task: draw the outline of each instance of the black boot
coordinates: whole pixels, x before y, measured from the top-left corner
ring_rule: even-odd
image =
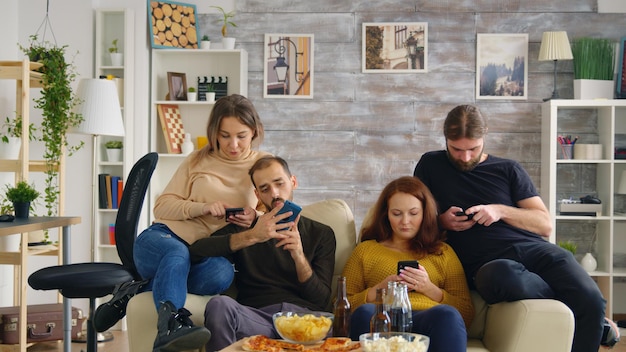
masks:
[[[195,327],[189,317],[191,314],[187,309],[182,308],[177,311],[171,302],[168,301],[161,304],[158,310],[158,321],[157,325],[158,331],[153,348],[153,352],[170,352],[191,350],[201,348],[209,341],[211,334],[209,330],[204,327]]]
[[[126,308],[129,300],[149,282],[147,279],[142,281],[135,281],[127,282],[117,285],[113,292],[113,296],[110,301],[99,306],[96,310],[94,316],[94,325],[97,332],[104,332],[114,325],[126,315]]]

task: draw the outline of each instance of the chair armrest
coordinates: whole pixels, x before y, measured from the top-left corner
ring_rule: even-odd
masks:
[[[512,302],[503,302],[489,306],[486,319],[483,343],[490,351],[507,352],[525,352],[529,351],[538,352],[554,352],[558,351],[569,352],[571,348],[574,331],[574,317],[570,309],[560,301],[548,299],[528,299]]]

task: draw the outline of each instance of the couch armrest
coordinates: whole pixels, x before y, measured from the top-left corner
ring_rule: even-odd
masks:
[[[503,302],[489,306],[485,324],[483,343],[490,351],[507,352],[525,352],[529,351],[538,352],[554,352],[558,351],[569,352],[571,348],[574,331],[574,317],[570,309],[560,301],[548,299],[528,299],[512,302]]]

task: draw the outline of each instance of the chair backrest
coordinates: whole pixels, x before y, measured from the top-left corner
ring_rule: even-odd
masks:
[[[119,208],[117,214],[115,225],[115,238],[117,251],[123,265],[131,271],[137,280],[142,279],[137,272],[133,259],[133,250],[134,242],[137,236],[137,230],[140,215],[149,183],[158,161],[158,153],[152,152],[144,156],[136,162],[129,173],[125,183]]]

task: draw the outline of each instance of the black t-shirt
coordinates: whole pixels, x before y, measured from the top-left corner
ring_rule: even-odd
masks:
[[[418,177],[429,187],[437,202],[440,214],[446,211],[452,206],[457,206],[465,209],[480,204],[501,204],[511,206],[516,206],[517,202],[531,197],[538,196],[536,189],[527,173],[518,162],[488,155],[487,159],[476,166],[473,170],[465,172],[459,170],[449,161],[446,151],[435,151],[424,154],[418,163],[414,171],[414,176]],[[489,226],[477,224],[467,230],[459,232],[453,231],[447,231],[447,242],[453,247],[464,267],[468,279],[472,277],[477,269],[486,262],[496,258],[514,243],[533,241],[546,241],[537,234],[510,225],[501,220]]]

